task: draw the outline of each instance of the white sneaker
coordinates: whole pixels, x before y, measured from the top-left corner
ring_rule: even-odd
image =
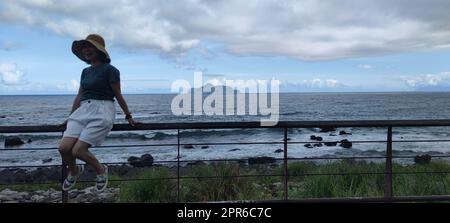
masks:
[[[63,191],[67,191],[71,189],[76,183],[78,179],[84,171],[84,166],[82,165],[78,165],[78,173],[74,176],[73,176],[70,174],[68,174],[68,175],[64,181],[62,187]]]
[[[103,164],[104,168],[104,173],[100,175],[97,175],[96,186],[97,192],[102,192],[107,188],[108,180],[108,166]]]

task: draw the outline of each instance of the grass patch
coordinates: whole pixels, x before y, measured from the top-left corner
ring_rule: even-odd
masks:
[[[169,169],[165,167],[159,167],[143,172],[137,176],[137,179],[149,179],[147,180],[142,180],[122,182],[120,185],[120,191],[118,201],[119,202],[160,203],[165,202],[171,202],[176,201],[176,193],[173,192],[176,190],[176,181],[169,179],[159,179],[162,178],[169,178],[173,177],[173,173]]]

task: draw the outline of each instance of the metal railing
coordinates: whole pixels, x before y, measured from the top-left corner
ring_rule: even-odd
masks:
[[[283,178],[283,200],[264,200],[264,202],[378,202],[430,201],[450,201],[450,195],[414,196],[395,196],[393,192],[393,174],[427,174],[432,173],[449,174],[449,171],[438,171],[430,172],[423,171],[393,172],[393,159],[412,158],[416,156],[393,156],[393,142],[450,142],[450,140],[393,140],[393,128],[404,127],[440,127],[445,126],[450,127],[450,120],[371,120],[349,121],[290,121],[280,122],[274,126],[261,126],[259,122],[208,122],[186,123],[160,123],[148,124],[142,123],[132,127],[126,124],[115,124],[112,131],[164,130],[177,130],[177,143],[143,144],[115,145],[99,147],[132,147],[177,146],[177,160],[170,160],[154,161],[154,163],[177,163],[177,176],[168,178],[136,179],[119,179],[110,181],[166,180],[177,180],[177,201],[180,202],[180,180],[193,178],[256,177],[278,176]],[[283,174],[260,174],[229,176],[180,176],[180,164],[195,161],[215,162],[220,161],[245,161],[249,159],[224,159],[180,160],[180,152],[181,146],[188,145],[251,145],[254,144],[278,144],[283,145],[283,158],[274,160],[282,161]],[[314,141],[291,141],[288,137],[288,129],[299,128],[341,128],[344,127],[379,128],[387,128],[386,140],[378,140],[352,141],[352,143],[386,143],[385,156],[358,156],[336,157],[314,157],[292,158],[288,157],[288,144],[295,144],[318,143]],[[384,174],[385,189],[383,197],[357,197],[335,198],[311,198],[289,199],[289,177],[304,176],[337,175],[379,175]],[[195,143],[180,143],[180,130],[211,129],[279,129],[283,131],[283,141],[247,142]],[[333,173],[320,173],[288,174],[288,160],[355,160],[358,159],[385,159],[385,172]],[[65,128],[53,125],[43,126],[0,126],[0,133],[31,133],[54,132],[63,132]],[[61,183],[67,175],[67,166],[63,163],[59,165],[7,166],[0,166],[0,169],[14,167],[18,168],[35,167],[45,167],[56,166],[61,167]],[[33,150],[50,150],[58,148],[19,148],[9,149],[5,148],[4,150],[26,151]],[[62,191],[62,202],[68,202],[68,193]],[[449,158],[450,156],[442,155],[436,155],[431,157]],[[45,182],[43,183],[29,183],[32,184],[51,184],[56,182]],[[116,162],[108,164],[126,164],[126,162]]]

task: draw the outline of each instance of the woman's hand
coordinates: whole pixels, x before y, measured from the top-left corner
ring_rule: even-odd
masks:
[[[67,118],[64,122],[56,126],[59,128],[66,127],[68,121]]]
[[[139,122],[137,122],[132,119],[134,118],[131,118],[127,119],[127,120],[129,124],[129,125],[134,126],[137,124],[141,123]]]

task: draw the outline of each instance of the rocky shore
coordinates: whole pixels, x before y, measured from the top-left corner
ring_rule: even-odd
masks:
[[[0,203],[61,203],[62,196],[62,192],[51,188],[48,190],[26,191],[17,191],[6,189],[0,191]],[[74,189],[69,192],[69,202],[82,203],[114,203],[118,194],[119,190],[118,188],[107,188],[104,192],[100,193],[97,192],[94,187],[89,187],[82,190]]]

